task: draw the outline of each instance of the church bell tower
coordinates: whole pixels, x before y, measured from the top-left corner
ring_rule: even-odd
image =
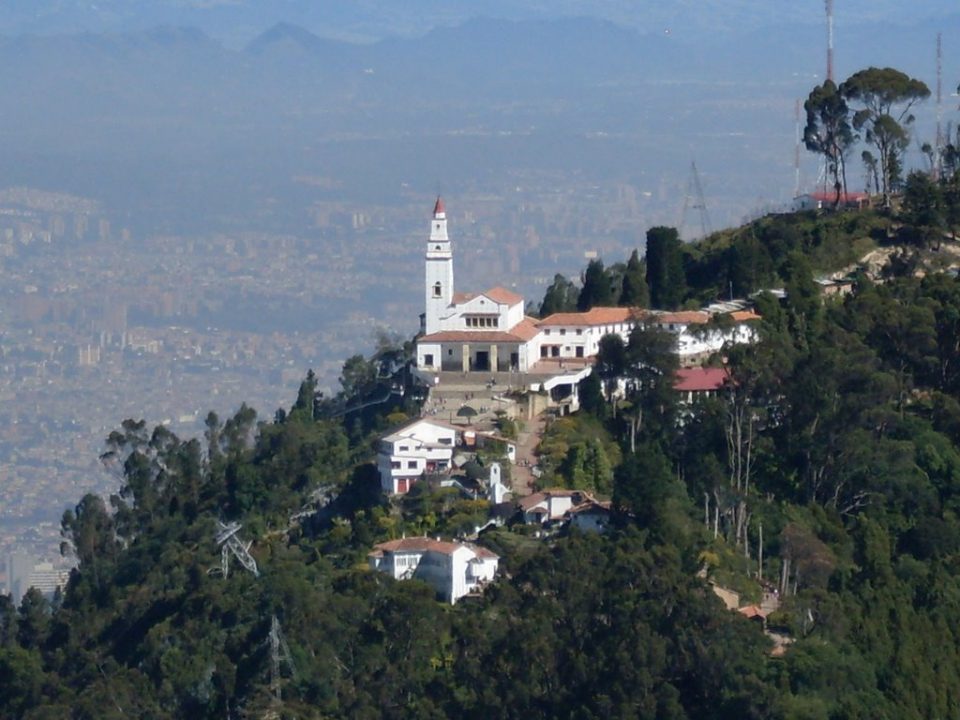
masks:
[[[425,291],[425,311],[422,331],[428,335],[441,330],[441,320],[449,311],[453,298],[453,261],[451,245],[447,232],[447,221],[443,199],[438,197],[435,204],[426,254]]]

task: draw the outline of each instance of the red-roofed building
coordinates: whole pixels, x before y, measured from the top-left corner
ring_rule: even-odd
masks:
[[[713,313],[705,311],[662,312],[620,307],[596,307],[581,313],[557,313],[541,320],[525,317],[524,298],[508,289],[497,286],[481,292],[454,292],[452,247],[447,230],[447,218],[442,198],[436,201],[426,253],[425,311],[421,318],[421,333],[417,340],[417,368],[421,373],[530,372],[549,375],[551,363],[557,363],[557,376],[566,375],[572,370],[589,374],[588,363],[598,354],[600,338],[614,333],[627,342],[633,328],[639,324],[656,325],[676,336],[676,349],[683,365],[694,365],[720,350],[727,343],[750,343],[756,338],[752,321],[758,319],[754,313],[740,309],[729,315],[731,323],[712,323]],[[551,390],[543,384],[539,389]]]
[[[818,191],[801,195],[794,199],[794,207],[795,211],[828,209],[833,208],[838,196],[835,191],[829,191]],[[839,207],[862,209],[870,206],[870,197],[867,193],[857,192],[841,192],[839,198]]]
[[[638,317],[638,310],[634,308],[608,307],[595,307],[585,312],[569,313],[555,313],[539,321],[538,326],[541,336],[539,344],[539,355],[540,359],[557,358],[589,358],[598,354],[600,338],[608,334],[617,334],[626,343]]]
[[[371,569],[387,574],[397,580],[418,579],[430,584],[442,600],[454,604],[463,596],[481,589],[483,585],[493,580],[498,569],[499,557],[488,549],[470,544],[423,537],[415,537],[394,540],[378,544],[367,556]]]
[[[503,287],[494,287],[479,293],[454,292],[452,247],[447,230],[447,218],[443,201],[439,197],[436,202],[426,252],[425,311],[421,318],[421,334],[417,341],[417,368],[426,372],[449,371],[464,372],[525,371],[536,358],[538,329],[535,320],[525,317],[523,297]]]
[[[729,373],[725,368],[694,367],[677,369],[674,385],[674,390],[681,394],[681,402],[691,404],[703,398],[715,396],[730,379]]]

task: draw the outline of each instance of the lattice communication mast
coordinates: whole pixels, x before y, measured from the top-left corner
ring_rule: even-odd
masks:
[[[221,571],[224,578],[228,577],[229,569],[229,560],[231,555],[238,560],[245,569],[252,573],[255,577],[259,577],[259,572],[256,561],[249,552],[252,542],[244,544],[237,535],[242,526],[239,522],[233,522],[228,525],[218,520],[219,531],[216,536],[216,543],[221,546]]]
[[[691,161],[691,173],[684,201],[680,226],[686,227],[688,209],[696,209],[699,214],[701,237],[706,237],[712,230],[699,173],[694,161]]]
[[[827,20],[827,57],[826,80],[834,81],[834,59],[833,55],[834,47],[833,18],[833,0],[825,0],[825,5]]]

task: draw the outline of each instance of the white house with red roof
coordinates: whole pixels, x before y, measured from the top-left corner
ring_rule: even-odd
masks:
[[[761,319],[759,315],[750,310],[738,310],[727,313],[713,313],[703,310],[670,312],[654,311],[647,314],[641,322],[658,327],[676,336],[676,349],[681,365],[692,365],[703,361],[711,355],[720,351],[726,344],[751,344],[757,341],[756,321]],[[716,322],[723,316],[728,322]]]
[[[378,444],[377,465],[383,492],[390,494],[400,494],[408,492],[416,481],[426,474],[444,473],[450,470],[458,431],[455,427],[434,420],[420,419],[407,424],[383,437]]]
[[[839,207],[862,209],[870,206],[870,195],[862,192],[840,192],[838,201],[838,194],[833,190],[824,190],[800,195],[794,198],[793,207],[794,211],[817,210],[833,208],[835,202],[839,202]]]
[[[589,358],[598,354],[600,338],[608,334],[618,334],[626,344],[639,315],[637,308],[611,307],[595,307],[585,312],[555,313],[539,321],[538,326],[540,333],[538,340],[540,358]]]
[[[552,489],[531,494],[520,499],[516,503],[524,522],[528,524],[544,524],[552,522],[562,521],[567,512],[585,502],[596,500],[592,495],[586,491],[562,489]]]
[[[380,543],[367,555],[370,568],[387,574],[397,580],[418,579],[430,584],[445,602],[453,604],[465,595],[479,590],[495,578],[500,557],[483,547],[471,544],[420,537],[413,537]]]

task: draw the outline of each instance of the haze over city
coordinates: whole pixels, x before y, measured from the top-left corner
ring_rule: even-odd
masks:
[[[415,331],[422,298],[422,243],[434,197],[445,196],[461,287],[499,283],[536,302],[556,272],[576,278],[588,253],[623,262],[652,225],[678,226],[686,240],[788,205],[795,192],[816,187],[819,160],[802,149],[796,165],[797,105],[825,75],[826,27],[822,3],[681,2],[641,7],[629,2],[459,2],[367,3],[105,1],[93,3],[14,0],[0,6],[0,61],[5,69],[0,119],[0,394],[0,550],[54,554],[62,511],[86,490],[109,491],[115,481],[98,460],[106,434],[128,416],[167,424],[184,435],[201,433],[207,410],[228,414],[246,400],[266,419],[289,402],[310,367],[331,392],[345,357],[372,349],[378,331],[409,338]],[[960,15],[954,3],[838,2],[835,11],[835,66],[838,79],[871,65],[896,67],[936,87],[936,34],[942,33],[943,124],[956,126]],[[908,166],[923,167],[920,143],[933,137],[938,107],[932,99],[919,106]],[[851,170],[851,188],[864,186],[860,167]]]

